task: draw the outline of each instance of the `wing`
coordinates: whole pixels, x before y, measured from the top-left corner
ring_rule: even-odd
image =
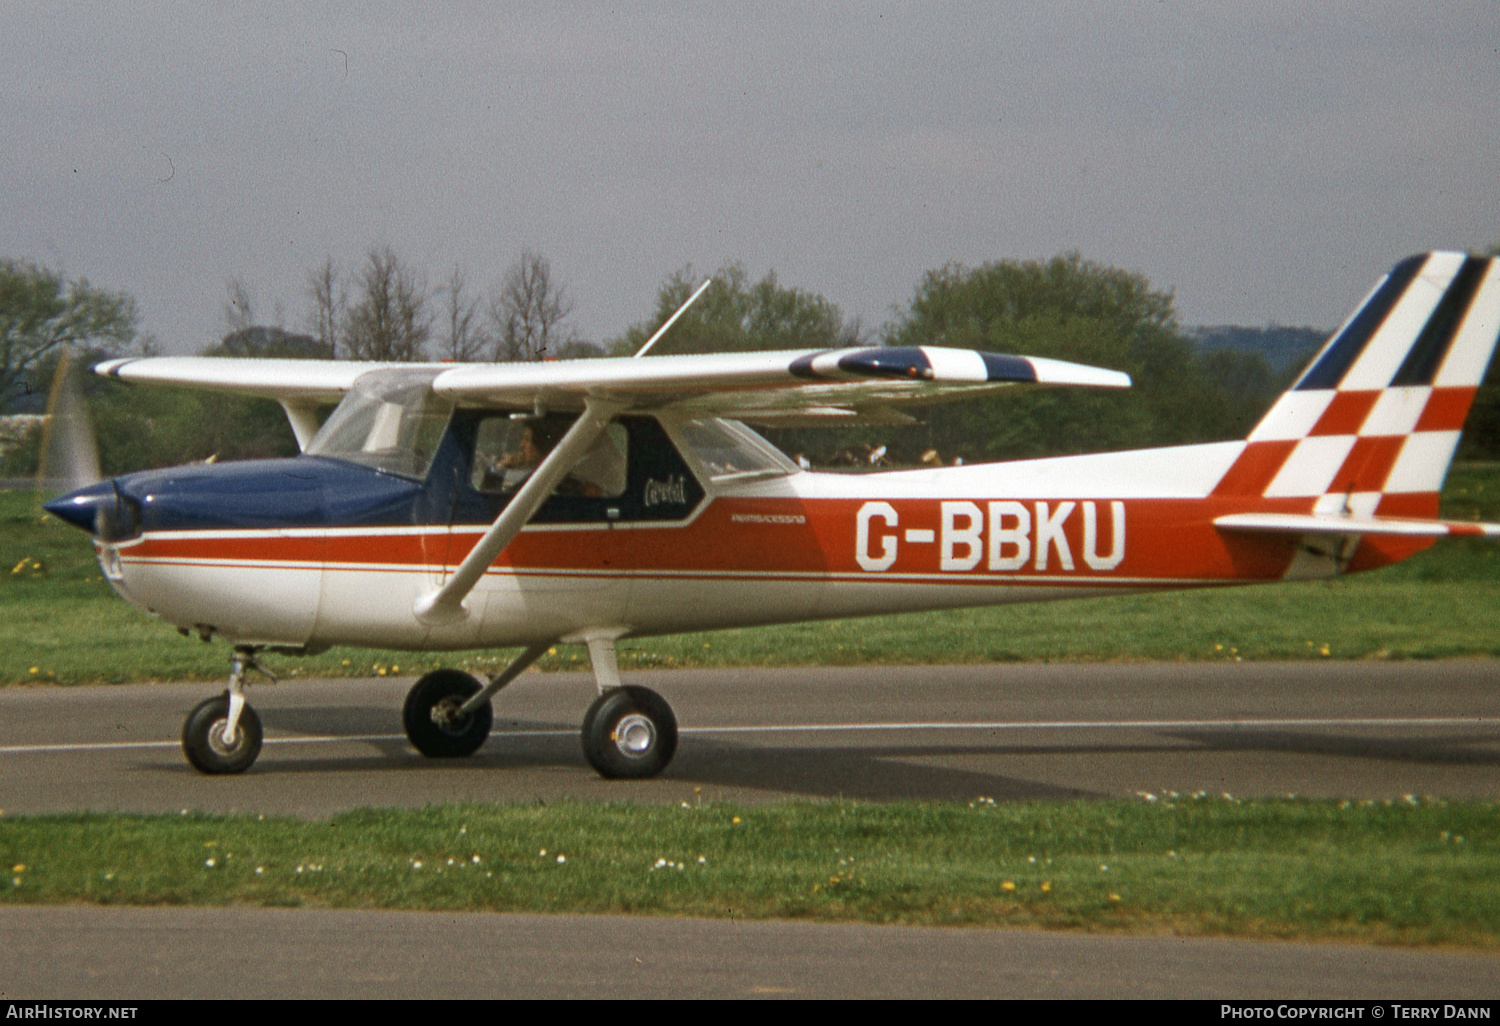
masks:
[[[723,416],[755,422],[888,420],[901,418],[892,408],[902,404],[925,403],[1022,384],[1130,387],[1130,378],[1123,373],[1055,360],[929,347],[766,352],[589,360],[519,365],[471,365],[448,370],[434,380],[433,389],[461,403],[523,408],[581,409],[587,397],[607,397],[632,409],[669,409],[699,416]]]
[[[372,371],[399,368],[431,374],[433,368],[446,369],[452,365],[221,357],[149,357],[110,360],[94,366],[95,374],[127,381],[184,386],[277,400],[283,407],[301,449],[305,449],[319,428],[317,408],[339,402],[361,376]]]
[[[95,368],[99,374],[126,380],[193,386],[277,399],[284,407],[303,448],[317,428],[316,405],[341,397],[367,372],[393,370],[431,381],[433,391],[462,405],[530,410],[582,411],[572,427],[539,464],[490,527],[441,587],[418,598],[413,612],[425,622],[439,624],[470,615],[463,602],[475,584],[614,416],[632,409],[758,420],[888,418],[896,404],[926,402],[1021,384],[1128,387],[1131,379],[1123,373],[1059,361],[931,347],[894,347],[587,360],[501,365],[425,365],[192,357],[110,361]]]
[[[927,403],[1024,384],[1129,388],[1128,374],[1064,361],[934,347],[870,348],[598,359],[515,364],[406,364],[206,357],[169,357],[115,360],[98,365],[96,373],[123,380],[189,386],[275,399],[292,411],[339,400],[362,374],[381,369],[406,369],[430,375],[434,369],[433,390],[464,405],[520,409],[582,410],[587,398],[607,398],[626,409],[679,410],[692,415],[729,417],[763,423],[886,421],[904,419],[894,406]]]
[[[375,370],[397,368],[447,368],[453,365],[436,364],[368,363],[345,361],[219,357],[149,357],[110,360],[94,366],[95,374],[127,381],[184,386],[293,402],[337,403],[362,374]]]

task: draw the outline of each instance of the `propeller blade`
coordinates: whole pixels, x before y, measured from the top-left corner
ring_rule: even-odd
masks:
[[[38,489],[75,491],[101,481],[103,476],[100,470],[96,435],[79,380],[76,365],[70,354],[64,353],[59,362],[50,396],[38,468]]]

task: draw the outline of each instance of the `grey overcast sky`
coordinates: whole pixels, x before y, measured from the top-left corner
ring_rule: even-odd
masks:
[[[221,337],[227,280],[239,277],[253,293],[258,321],[306,325],[308,273],[328,257],[353,270],[371,246],[387,244],[438,288],[456,262],[474,287],[488,290],[526,245],[545,254],[575,300],[574,324],[588,340],[608,338],[650,315],[661,279],[687,264],[704,273],[729,260],[823,295],[873,328],[910,299],[924,271],[947,263],[1047,257],[1066,251],[1141,273],[1175,294],[1182,322],[1334,326],[1397,258],[1428,248],[1478,248],[1500,242],[1500,4],[1493,0],[981,2],[454,3],[38,4],[0,0],[0,255],[31,259],[138,298],[146,329],[170,352],[191,352]]]

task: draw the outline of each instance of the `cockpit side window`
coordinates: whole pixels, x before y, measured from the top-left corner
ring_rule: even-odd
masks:
[[[516,491],[561,439],[574,421],[568,417],[514,418],[506,416],[490,416],[482,420],[477,427],[474,455],[471,466],[471,483],[476,491],[502,494]],[[558,487],[555,494],[564,495],[613,498],[624,494],[627,482],[628,437],[624,425],[612,422]]]
[[[531,524],[662,523],[687,519],[707,496],[701,483],[661,424],[652,416],[625,415],[612,422],[562,483],[534,514]],[[491,523],[575,420],[576,414],[513,417],[504,411],[459,409],[453,418],[451,436],[463,457],[451,522],[455,524]]]

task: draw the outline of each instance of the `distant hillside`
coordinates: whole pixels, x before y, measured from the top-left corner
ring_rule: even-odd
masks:
[[[1326,341],[1331,332],[1313,328],[1269,325],[1258,328],[1235,326],[1212,326],[1189,329],[1184,333],[1201,351],[1228,350],[1258,354],[1264,358],[1273,375],[1278,379],[1299,370]]]

